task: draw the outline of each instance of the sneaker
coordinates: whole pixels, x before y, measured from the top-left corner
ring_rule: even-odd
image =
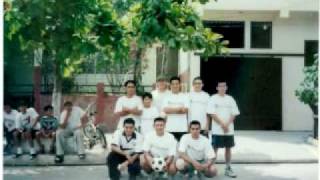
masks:
[[[17,148],[16,156],[14,157],[19,158],[22,154],[22,148],[18,147],[20,148]]]
[[[56,155],[54,160],[56,164],[57,163],[63,163],[64,161],[64,156],[62,155]]]
[[[37,154],[30,154],[30,160],[34,160],[37,156]]]
[[[84,154],[80,154],[78,155],[80,160],[84,160],[86,157],[86,155]]]
[[[232,167],[227,167],[225,170],[225,176],[231,177],[232,178],[236,178],[237,176],[233,171],[231,168]]]

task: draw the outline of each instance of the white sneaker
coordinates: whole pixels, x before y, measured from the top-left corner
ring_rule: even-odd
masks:
[[[22,155],[22,148],[20,147],[18,148],[17,149],[17,153],[18,155]]]
[[[22,153],[22,148],[20,147],[18,147],[15,155],[15,158],[18,158],[22,155],[23,151]]]
[[[30,148],[30,155],[32,155],[36,154],[36,152],[34,148]]]
[[[236,178],[237,176],[233,171],[231,168],[232,167],[227,167],[225,170],[225,175],[232,178]]]

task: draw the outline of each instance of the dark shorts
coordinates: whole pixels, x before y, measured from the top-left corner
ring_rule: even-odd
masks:
[[[187,132],[171,132],[172,134],[178,142],[180,141],[181,137],[185,134],[187,134]]]
[[[30,132],[31,134],[31,138],[34,139],[35,139],[38,132],[41,132],[39,130],[31,129],[32,130],[28,129],[23,129],[23,133],[25,133]],[[22,133],[18,134],[21,135],[21,134]]]
[[[212,135],[212,146],[215,148],[231,148],[235,146],[234,137],[233,135]]]

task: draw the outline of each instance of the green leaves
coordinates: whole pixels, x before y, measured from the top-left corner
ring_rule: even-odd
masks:
[[[143,49],[157,42],[164,44],[171,48],[178,49],[183,49],[184,51],[195,50],[204,50],[204,56],[209,56],[218,53],[226,52],[226,43],[221,41],[222,36],[212,32],[211,30],[204,27],[202,21],[195,11],[190,5],[183,1],[179,2],[170,0],[157,1],[149,0],[141,0],[135,7],[131,9],[130,13],[133,14],[132,19],[132,25],[139,47]]]
[[[299,89],[295,91],[296,96],[298,97],[300,101],[311,106],[317,106],[318,104],[318,55],[315,55],[314,59],[315,57],[314,63],[313,65],[309,67],[305,67],[304,70],[305,77],[303,82],[300,84],[300,88]]]
[[[5,37],[9,40],[18,39],[21,48],[27,52],[31,52],[41,46],[55,62],[57,68],[55,76],[67,77],[71,76],[75,73],[80,71],[79,66],[84,58],[96,52],[104,52],[108,56],[125,57],[127,52],[126,48],[127,44],[126,40],[121,40],[125,37],[123,27],[119,24],[116,13],[114,11],[110,2],[102,0],[52,0],[48,1],[38,0],[13,0],[5,14]]]

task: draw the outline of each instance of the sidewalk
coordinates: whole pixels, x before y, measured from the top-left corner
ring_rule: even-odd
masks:
[[[318,150],[316,146],[307,143],[309,132],[287,132],[265,131],[236,131],[235,141],[237,146],[233,150],[233,163],[318,163]],[[93,149],[87,152],[87,157],[85,160],[81,160],[75,155],[66,155],[64,164],[57,164],[69,166],[74,165],[106,165],[106,157],[108,153],[108,150],[104,150],[100,147],[94,147]],[[58,165],[53,162],[54,156],[52,155],[39,155],[37,159],[31,161],[28,155],[24,155],[18,159],[16,159],[11,156],[4,156],[4,166],[53,166]],[[218,153],[217,163],[224,163],[224,153],[222,149]],[[108,143],[110,142],[111,134],[106,134]],[[110,145],[108,145],[109,149]]]

